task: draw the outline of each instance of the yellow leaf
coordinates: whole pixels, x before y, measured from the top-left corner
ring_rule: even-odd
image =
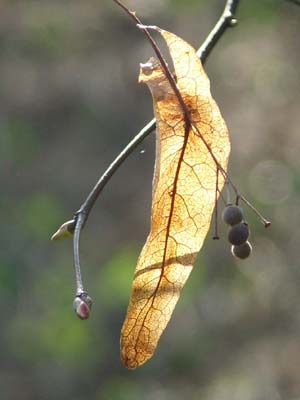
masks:
[[[176,96],[159,63],[153,57],[145,64],[141,64],[139,81],[147,84],[152,93],[157,124],[156,159],[153,187],[151,230],[139,258],[135,272],[131,297],[121,335],[121,354],[124,364],[129,368],[135,368],[146,362],[154,353],[159,339],[169,320],[185,283],[192,269],[197,255],[208,232],[215,203],[217,169],[216,160],[221,168],[226,171],[230,147],[227,128],[217,105],[211,96],[209,80],[193,48],[175,35],[163,30],[159,30],[166,41],[174,65],[178,88],[190,114],[191,127],[187,122]],[[218,188],[222,188],[224,181],[223,175],[219,173]]]

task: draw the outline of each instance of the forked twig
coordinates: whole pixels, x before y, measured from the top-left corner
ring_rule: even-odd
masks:
[[[74,307],[78,316],[83,319],[87,318],[89,314],[92,302],[84,288],[81,275],[79,255],[79,241],[81,231],[95,203],[103,189],[115,172],[133,151],[155,128],[156,122],[153,118],[132,140],[122,151],[110,165],[100,178],[84,202],[74,216],[74,219],[64,224],[63,235],[60,235],[60,230],[51,238],[55,239],[65,236],[66,230],[70,233],[75,232],[73,239],[74,249],[74,256],[76,279],[76,296],[74,302]],[[223,11],[218,21],[200,48],[198,49],[197,53],[203,64],[214,47],[227,29],[228,28],[236,25],[235,14],[240,0],[227,0]],[[136,16],[135,13],[126,8],[119,0],[113,0],[129,14],[140,26],[145,32],[163,66],[165,64],[160,52],[153,40],[147,29]],[[170,82],[174,82],[174,91],[178,90],[170,72],[167,67],[165,72]],[[189,114],[183,101],[181,105],[185,115]],[[178,100],[182,99],[179,92]],[[221,173],[224,173],[221,168]],[[88,311],[84,308],[85,305]]]

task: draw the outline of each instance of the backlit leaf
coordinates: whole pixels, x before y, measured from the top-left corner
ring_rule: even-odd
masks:
[[[135,368],[145,362],[153,355],[159,339],[169,320],[185,283],[192,269],[197,255],[208,232],[215,203],[217,166],[212,154],[222,168],[226,170],[230,146],[227,129],[218,107],[211,96],[209,80],[193,48],[175,35],[166,31],[159,30],[166,41],[174,65],[179,91],[189,111],[192,128],[187,123],[177,98],[159,63],[153,57],[145,64],[141,64],[139,81],[147,84],[152,93],[157,124],[156,158],[153,188],[151,230],[137,263],[133,283],[132,294],[121,334],[121,354],[124,364],[129,368]],[[218,187],[222,188],[224,181],[223,176],[220,172]]]

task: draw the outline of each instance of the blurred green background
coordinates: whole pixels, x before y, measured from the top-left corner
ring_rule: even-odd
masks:
[[[152,116],[152,100],[145,86],[136,84],[140,62],[145,62],[152,54],[151,48],[126,15],[110,1],[65,1],[3,0],[0,6],[0,205],[0,297],[1,319],[0,398],[4,400],[82,400],[86,399],[135,400],[203,399],[210,400],[295,400],[300,398],[300,265],[299,260],[300,224],[300,111],[300,50],[299,45],[300,7],[285,0],[241,0],[238,12],[239,25],[226,33],[209,58],[206,69],[211,79],[212,91],[228,124],[232,140],[230,174],[240,189],[273,223],[267,231],[249,209],[244,209],[252,230],[253,256],[241,263],[231,257],[225,227],[221,224],[222,241],[213,241],[210,232],[170,323],[162,337],[155,355],[146,365],[135,371],[125,370],[119,358],[119,333],[126,311],[136,259],[149,229],[152,173],[154,160],[154,134],[143,143],[118,171],[101,196],[82,234],[81,255],[85,283],[95,302],[90,320],[78,321],[71,308],[75,289],[71,240],[52,243],[49,238],[62,222],[72,217],[99,176],[123,147]],[[178,34],[196,47],[200,45],[220,15],[225,2],[220,0],[135,0],[126,3],[147,23],[159,25]]]

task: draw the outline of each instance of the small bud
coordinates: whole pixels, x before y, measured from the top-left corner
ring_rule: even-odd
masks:
[[[239,246],[246,242],[250,234],[248,225],[245,223],[240,223],[230,228],[228,232],[228,240],[231,244]]]
[[[234,246],[234,244],[231,248],[231,251],[234,256],[241,259],[245,259],[249,257],[252,251],[252,247],[249,241],[246,241],[245,243],[239,246]]]
[[[243,219],[243,213],[242,209],[238,206],[233,204],[228,204],[224,209],[222,214],[222,218],[225,223],[232,226],[235,225],[239,224]]]
[[[229,22],[230,27],[233,27],[237,25],[238,24],[238,20],[235,18],[231,18]]]
[[[91,311],[92,303],[92,299],[85,293],[79,294],[81,295],[76,296],[73,302],[73,308],[78,318],[84,320],[89,318]]]
[[[74,220],[70,220],[62,224],[58,230],[52,235],[51,240],[56,240],[68,237],[73,235],[74,229],[75,229],[76,221],[73,219]]]

